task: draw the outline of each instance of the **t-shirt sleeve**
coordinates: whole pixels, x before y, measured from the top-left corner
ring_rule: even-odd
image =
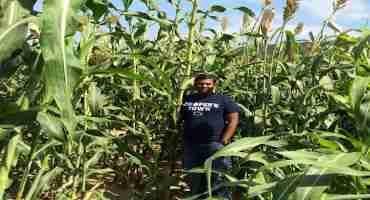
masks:
[[[180,107],[180,111],[179,115],[181,116],[179,116],[181,120],[183,120],[185,116],[184,103],[185,103],[187,98],[188,98],[188,96],[184,96],[181,103]]]
[[[240,112],[240,108],[230,97],[226,96],[224,96],[224,106],[226,115],[228,113]]]

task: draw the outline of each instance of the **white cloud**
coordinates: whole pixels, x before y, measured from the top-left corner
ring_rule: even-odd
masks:
[[[301,1],[300,3],[300,7],[298,12],[302,12],[303,11],[309,14],[305,17],[310,17],[312,16],[320,18],[320,20],[325,19],[328,15],[329,17],[331,10],[332,12],[332,0],[312,0],[310,1]]]
[[[367,0],[348,0],[345,7],[337,12],[336,16],[336,20],[339,24],[350,20],[355,22],[360,23],[360,21],[364,21],[370,18],[370,15],[368,11],[370,8],[370,2]],[[329,16],[333,9],[333,0],[312,0],[310,1],[301,1],[300,9],[305,11],[309,15],[305,17],[310,17],[310,14],[315,17],[317,17],[321,20],[325,19]]]
[[[337,21],[348,20],[365,20],[370,18],[370,15],[368,11],[370,8],[369,2],[366,1],[368,0],[353,0],[348,2],[346,7],[342,10],[339,11],[337,17]]]
[[[324,20],[328,18],[333,10],[333,0],[313,0],[307,1],[300,1],[300,7],[298,12],[301,13],[297,21],[301,21],[305,23],[304,31],[301,35],[301,38],[308,38],[309,31],[311,31],[316,35],[321,31],[322,23]],[[370,0],[348,0],[348,1],[345,7],[337,12],[333,20],[340,27],[344,30],[347,30],[351,28],[358,28],[367,22],[365,21],[370,19],[370,15],[368,11],[370,8]],[[335,33],[329,28],[326,28],[324,33],[327,35],[331,35]]]

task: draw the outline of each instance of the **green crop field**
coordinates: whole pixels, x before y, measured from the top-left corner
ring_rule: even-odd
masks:
[[[124,7],[119,7],[107,0],[43,0],[42,11],[32,11],[36,0],[0,0],[0,199],[32,200],[41,199],[83,199],[172,200],[184,198],[186,188],[181,167],[181,126],[178,122],[178,112],[183,96],[191,90],[192,77],[199,72],[208,72],[220,78],[217,90],[231,96],[242,108],[240,124],[234,141],[208,159],[198,171],[207,174],[209,181],[213,174],[211,168],[213,160],[222,156],[233,157],[233,168],[223,174],[231,190],[240,192],[243,199],[270,200],[329,200],[370,198],[370,28],[341,32],[331,21],[345,6],[346,0],[335,0],[332,9],[327,11],[327,19],[321,23],[321,31],[304,40],[299,40],[304,24],[298,24],[296,29],[288,29],[300,5],[299,0],[287,0],[284,6],[283,24],[272,29],[272,24],[276,17],[269,0],[264,1],[259,14],[247,7],[238,7],[231,12],[244,13],[242,28],[236,33],[227,33],[228,19],[219,17],[227,9],[217,4],[201,10],[197,0],[167,0],[176,12],[172,19],[151,0],[140,0],[149,11],[141,12],[130,9],[134,0],[122,0]],[[213,17],[223,25],[220,30],[211,29],[206,21]],[[213,188],[208,183],[208,199],[212,199]],[[188,10],[180,6],[186,1],[192,6]],[[325,35],[327,29],[333,29],[335,34]]]

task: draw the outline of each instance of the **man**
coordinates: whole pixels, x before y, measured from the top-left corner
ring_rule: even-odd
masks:
[[[205,160],[218,150],[229,143],[235,133],[239,120],[239,107],[229,97],[220,94],[214,93],[216,83],[216,79],[212,76],[207,74],[200,74],[195,77],[194,84],[197,93],[185,96],[180,114],[184,124],[184,132],[183,136],[184,144],[184,154],[183,165],[186,170],[196,167],[201,166]],[[195,174],[190,174],[190,179],[189,183],[192,194],[197,194],[205,192],[207,187],[206,178],[204,174]],[[230,158],[215,159],[213,168],[216,170],[224,170],[231,167],[231,163]],[[225,199],[230,199],[230,193],[226,188],[222,188],[214,193],[219,196]],[[222,181],[220,176],[216,176],[212,184],[217,185]]]

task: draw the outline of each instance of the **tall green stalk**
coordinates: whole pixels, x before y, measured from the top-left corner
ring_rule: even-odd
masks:
[[[189,27],[188,38],[187,42],[188,46],[186,58],[186,64],[187,62],[186,68],[184,81],[183,79],[181,86],[184,86],[190,77],[192,68],[193,49],[195,32],[196,31],[195,26],[196,28],[196,17],[198,6],[198,0],[193,0],[192,3],[192,9],[190,21],[188,25]],[[184,93],[186,89],[185,87],[181,87],[177,99],[177,110],[174,112],[178,112],[181,106],[182,101]]]
[[[134,108],[133,119],[133,130],[135,135],[137,123],[136,121],[137,115],[138,109],[137,111],[137,106],[135,102],[140,98],[140,89],[138,83],[139,82],[135,79],[133,82],[133,87],[134,93],[133,97],[134,105],[133,103]],[[138,72],[138,67],[135,50],[134,52],[133,62],[134,68],[134,74],[137,74]]]
[[[262,93],[263,99],[262,105],[263,117],[263,134],[265,134],[266,126],[267,117],[266,119],[267,112],[267,107],[269,100],[269,94],[268,92],[271,85],[268,86],[267,83],[267,79],[266,74],[267,70],[266,69],[269,64],[267,60],[268,58],[268,39],[267,37],[264,41],[264,56],[263,73],[262,71],[263,79],[263,95]],[[270,81],[270,78],[269,79]]]

